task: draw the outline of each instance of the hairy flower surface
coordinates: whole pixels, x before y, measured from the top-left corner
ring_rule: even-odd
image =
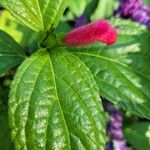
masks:
[[[96,21],[87,25],[84,25],[73,30],[66,35],[64,40],[67,45],[74,46],[88,45],[94,43],[98,41],[109,45],[113,44],[116,41],[117,37],[117,33],[115,29],[107,22],[109,21],[103,20],[99,20],[97,21]]]

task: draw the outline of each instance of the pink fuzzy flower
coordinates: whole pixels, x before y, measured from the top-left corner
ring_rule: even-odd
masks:
[[[76,46],[87,45],[94,43],[98,41],[104,43],[108,45],[114,44],[117,38],[117,33],[115,29],[107,22],[109,21],[103,20],[99,20],[97,21],[96,21],[87,25],[82,26],[75,29],[70,32],[65,36],[64,40],[66,45],[72,46]]]

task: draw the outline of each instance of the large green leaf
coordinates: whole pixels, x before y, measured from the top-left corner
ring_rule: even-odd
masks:
[[[137,150],[143,150],[144,147],[144,150],[149,150],[150,148],[150,122],[138,122],[140,123],[135,123],[127,126],[125,129],[124,133],[125,137],[128,140],[126,141],[132,145],[132,147],[133,147]]]
[[[16,17],[18,20],[32,29],[37,31],[42,30],[43,32],[43,30],[47,31],[48,29],[56,27],[61,16],[64,10],[67,6],[68,0],[28,0],[1,0],[0,3],[2,5],[10,11],[14,17]]]
[[[89,70],[77,57],[68,52],[63,49],[57,49],[49,53],[45,50],[40,50],[24,62],[18,70],[11,87],[9,106],[9,112],[10,124],[12,131],[12,138],[15,143],[16,149],[30,149],[35,150],[39,149],[43,150],[47,149],[48,150],[55,149],[53,150],[90,149],[95,149],[100,150],[104,149],[105,141],[105,119],[99,95],[99,92],[93,77]]]
[[[107,46],[99,44],[94,46],[74,48],[68,48],[73,50],[74,54],[76,54],[91,70],[96,80],[100,90],[100,94],[110,100],[115,104],[123,108],[124,109],[129,111],[142,117],[150,118],[150,72],[149,68],[150,64],[150,55],[149,51],[150,47],[149,45],[150,35],[148,32],[139,34],[135,34],[134,30],[138,30],[133,28],[131,32],[128,32],[128,28],[123,28],[125,29],[121,33],[121,40],[119,36],[118,42],[112,46]],[[134,25],[130,22],[131,26]],[[124,31],[124,39],[123,37],[123,33]],[[128,40],[129,34],[130,38]]]
[[[19,64],[24,60],[25,56],[23,53],[23,51],[21,47],[15,42],[15,40],[6,33],[0,30],[0,75],[2,74],[9,69]]]

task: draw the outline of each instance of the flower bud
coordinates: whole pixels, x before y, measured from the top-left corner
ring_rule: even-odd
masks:
[[[73,30],[66,35],[64,39],[66,45],[73,46],[77,46],[88,45],[94,43],[98,41],[104,43],[108,45],[112,44],[116,41],[117,37],[117,33],[115,29],[107,22],[109,21],[103,20],[99,20],[94,22],[77,28]]]

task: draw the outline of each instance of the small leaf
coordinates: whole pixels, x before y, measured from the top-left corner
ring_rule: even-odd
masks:
[[[114,0],[99,0],[98,3],[97,7],[91,17],[91,20],[94,20],[92,21],[100,19],[107,18],[113,15],[113,12],[118,2]]]
[[[67,6],[68,0],[30,0],[32,1],[26,0],[1,0],[0,3],[3,6],[10,11],[13,16],[22,23],[34,30],[39,31],[47,31],[48,29],[56,27],[61,16],[64,10]]]
[[[9,69],[13,67],[14,67],[19,64],[24,60],[25,56],[23,53],[23,51],[21,47],[17,44],[13,38],[6,33],[0,30],[0,75],[2,74]]]
[[[150,1],[148,0],[143,0],[145,2],[143,3],[147,5],[150,6]]]
[[[127,110],[134,114],[138,115],[142,117],[150,118],[150,72],[149,68],[150,64],[149,45],[150,35],[145,31],[146,33],[139,34],[134,32],[134,28],[132,28],[132,32],[128,32],[128,28],[125,28],[122,32],[121,38],[118,39],[118,43],[112,46],[107,46],[98,44],[90,47],[68,48],[72,51],[89,67],[94,76],[96,80],[100,90],[100,94],[108,99],[125,110]],[[125,40],[126,35],[131,37],[129,39]],[[124,40],[122,37],[124,31]],[[130,21],[131,25],[132,27],[132,23]]]
[[[132,147],[133,147],[137,150],[143,150],[144,147],[144,150],[149,150],[150,148],[150,122],[138,122],[140,123],[135,123],[127,126],[125,129],[124,133],[125,137],[128,140],[126,141],[132,145]]]
[[[11,150],[9,149],[13,150],[13,149],[10,137],[10,130],[8,124],[8,119],[7,110],[4,105],[0,104],[0,149],[3,150]]]
[[[99,92],[93,77],[90,72],[82,62],[76,57],[63,49],[57,49],[49,53],[45,50],[40,50],[24,62],[19,68],[11,87],[9,106],[9,114],[10,124],[12,131],[12,138],[15,143],[16,149],[31,149],[35,150],[39,149],[43,150],[47,149],[48,150],[54,149],[55,150],[69,150],[74,149],[77,147],[82,147],[82,149],[104,149],[105,141],[105,116],[102,107],[99,95]]]
[[[15,42],[16,40],[22,47],[26,47],[28,50],[28,47],[32,47],[32,45],[39,42],[40,40],[41,42],[42,37],[43,37],[41,32],[38,32],[34,31],[27,27],[22,25],[23,24],[21,24],[12,16],[11,15],[7,10],[3,10],[3,12],[0,17],[0,24],[1,30],[5,31],[7,33],[11,36],[15,38]]]
[[[73,12],[74,15],[78,16],[82,15],[86,7],[91,1],[92,0],[71,0],[68,7],[70,8],[71,12]]]

